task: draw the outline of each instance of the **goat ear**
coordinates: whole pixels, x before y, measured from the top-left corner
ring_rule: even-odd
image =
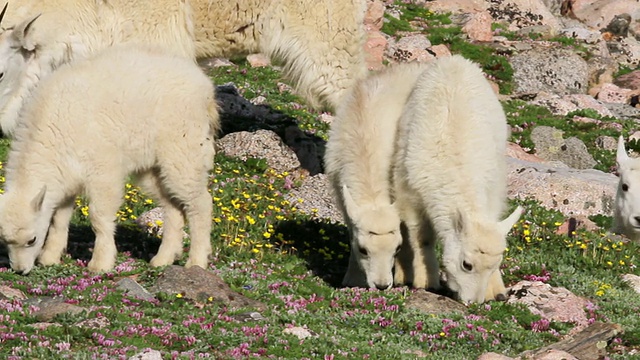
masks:
[[[351,195],[349,190],[347,186],[343,184],[342,189],[342,190],[344,201],[345,208],[348,216],[352,219],[356,219],[358,218],[360,213],[359,208],[359,207],[356,203]]]
[[[616,157],[616,161],[619,167],[622,163],[623,163],[629,159],[629,157],[626,151],[625,146],[624,139],[622,135],[619,138],[617,152]]]
[[[42,14],[38,14],[26,20],[21,23],[14,28],[12,34],[12,39],[15,45],[19,46],[28,51],[33,51],[36,47],[36,43],[32,33],[33,33],[32,26],[36,19],[38,19]]]
[[[37,194],[31,202],[32,210],[33,208],[34,212],[38,212],[41,210],[44,199],[46,192],[46,186],[43,186],[39,193]]]
[[[500,232],[505,236],[507,235],[513,226],[519,219],[523,213],[524,209],[520,206],[518,206],[508,217],[498,223],[498,227]]]
[[[2,21],[2,19],[3,19],[6,12],[8,5],[8,1],[3,8],[2,12],[0,14],[0,25]]]

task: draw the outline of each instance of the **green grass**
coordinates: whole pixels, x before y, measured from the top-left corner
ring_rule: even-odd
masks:
[[[160,240],[137,232],[133,221],[144,211],[156,205],[134,185],[127,186],[123,205],[118,215],[118,265],[113,272],[97,275],[85,271],[93,238],[87,219],[87,201],[79,199],[73,220],[69,250],[60,266],[38,267],[27,276],[18,276],[6,268],[0,268],[0,285],[18,289],[31,297],[64,296],[67,301],[88,309],[88,314],[58,316],[54,321],[60,325],[37,330],[33,307],[23,300],[0,300],[0,359],[62,358],[87,359],[101,356],[126,358],[149,347],[161,351],[165,358],[191,359],[205,353],[214,358],[327,358],[413,359],[424,353],[431,359],[472,359],[489,350],[511,356],[553,343],[572,329],[572,324],[551,322],[545,331],[532,331],[541,319],[522,306],[495,302],[471,306],[467,314],[427,315],[405,305],[411,291],[402,287],[383,292],[360,289],[346,289],[337,287],[346,268],[349,251],[346,227],[300,213],[296,203],[284,199],[293,175],[268,169],[263,159],[244,161],[217,154],[210,187],[214,209],[211,239],[214,249],[211,270],[216,272],[236,291],[268,305],[264,321],[238,322],[231,316],[249,309],[228,309],[214,302],[197,303],[178,294],[162,294],[153,302],[140,301],[122,293],[114,283],[122,277],[133,277],[148,289],[163,271],[148,267],[148,259],[156,250]],[[626,332],[616,339],[622,350],[610,354],[610,359],[630,359],[632,349],[640,350],[640,317],[640,297],[619,279],[621,274],[638,273],[640,246],[619,240],[603,230],[594,232],[579,231],[571,237],[556,234],[557,227],[565,220],[562,214],[545,209],[533,200],[520,201],[527,211],[508,237],[508,250],[502,267],[508,284],[542,274],[550,285],[564,287],[594,304],[584,310],[589,318],[621,324]],[[247,98],[264,94],[270,106],[299,120],[303,129],[312,129],[326,137],[326,125],[317,123],[315,113],[307,109],[300,99],[274,85],[281,74],[268,68],[252,69],[243,64],[237,68],[214,70],[216,83],[235,82]],[[504,104],[511,125],[551,124],[567,131],[566,136],[573,135],[588,139],[603,131],[570,125],[565,117],[554,117],[545,110],[515,101]],[[304,340],[282,333],[288,326],[306,327],[317,335]],[[77,322],[89,318],[108,319],[108,326],[102,329],[80,328]],[[0,160],[4,162],[9,141],[0,142]],[[527,131],[513,136],[526,145]],[[607,224],[611,218],[599,217],[598,223]],[[625,132],[633,125],[625,123]]]
[[[638,66],[635,68],[631,68],[627,66],[623,65],[622,64],[619,68],[619,70],[614,74],[614,78],[616,78],[620,76],[625,75],[632,72],[636,70],[640,70],[640,66]]]

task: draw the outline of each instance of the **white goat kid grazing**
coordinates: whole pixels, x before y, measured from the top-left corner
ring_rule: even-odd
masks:
[[[504,298],[506,291],[499,269],[506,245],[505,237],[522,212],[519,207],[507,219],[500,221],[506,202],[507,179],[505,154],[507,138],[507,125],[503,109],[492,89],[477,66],[459,55],[433,61],[419,77],[400,120],[398,138],[398,149],[394,163],[394,178],[396,205],[407,227],[412,253],[400,252],[399,263],[404,265],[414,263],[414,272],[425,273],[416,264],[427,267],[425,277],[429,283],[437,282],[437,263],[433,242],[438,239],[443,245],[443,262],[448,284],[462,302],[478,302]],[[405,255],[414,257],[406,260]]]
[[[150,261],[153,266],[171,265],[182,253],[182,229],[185,215],[189,223],[191,246],[186,266],[196,265],[206,268],[211,250],[210,238],[212,202],[207,189],[208,173],[213,166],[214,138],[219,122],[212,82],[192,60],[167,54],[164,50],[139,44],[114,46],[91,58],[63,66],[41,82],[31,98],[26,102],[11,148],[6,169],[5,195],[0,196],[0,242],[7,244],[12,269],[23,274],[30,272],[36,260],[45,266],[58,263],[67,243],[68,227],[77,194],[84,193],[89,199],[89,218],[96,236],[94,251],[87,269],[98,272],[111,270],[115,263],[117,250],[114,242],[115,216],[122,202],[124,185],[129,174],[136,177],[143,189],[153,196],[164,209],[164,235],[158,254]]]
[[[257,52],[263,52],[276,62],[282,63],[285,77],[289,79],[298,93],[305,97],[313,107],[333,109],[356,79],[366,75],[363,45],[365,36],[363,23],[365,8],[365,0],[273,0],[166,0],[144,1],[112,0],[12,0],[2,22],[5,31],[0,34],[0,70],[5,78],[0,80],[0,125],[5,135],[12,136],[20,108],[40,80],[44,78],[62,64],[84,58],[114,44],[134,42],[160,46],[170,52],[193,59],[204,57],[238,57]]]
[[[614,214],[613,232],[623,234],[633,241],[640,241],[640,158],[632,158],[626,153],[624,139],[621,135],[619,138],[616,158],[619,180],[616,196]]]
[[[350,232],[350,261],[342,285],[385,289],[391,287],[394,282],[393,270],[395,257],[402,243],[399,215],[392,201],[390,175],[398,119],[422,66],[413,64],[393,67],[358,82],[339,107],[331,127],[325,155],[325,166],[336,198]]]

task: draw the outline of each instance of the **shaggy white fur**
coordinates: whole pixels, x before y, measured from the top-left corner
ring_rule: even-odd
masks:
[[[333,109],[339,104],[355,80],[366,75],[363,49],[365,36],[363,22],[367,3],[363,0],[191,0],[194,9],[197,56],[219,56],[232,57],[253,52],[263,52],[274,60],[283,64],[284,73],[293,83],[298,93],[305,97],[312,106]]]
[[[620,179],[618,185],[615,202],[613,232],[624,235],[634,241],[640,241],[640,158],[632,158],[626,153],[624,139],[621,135],[619,139],[617,153],[616,157],[618,173]]]
[[[10,29],[0,33],[0,71],[4,76],[0,81],[0,125],[5,136],[12,136],[17,124],[18,115],[25,101],[39,82],[63,64],[83,58],[114,44],[129,42],[147,43],[164,47],[167,51],[186,57],[194,58],[195,49],[192,16],[189,4],[179,0],[164,0],[153,2],[154,6],[149,7],[147,2],[118,0],[103,1],[33,0],[18,0],[10,2],[1,24],[4,29]]]
[[[390,171],[398,120],[419,73],[424,69],[423,65],[412,64],[388,68],[385,71],[358,82],[338,109],[331,127],[325,155],[325,166],[336,198],[350,231],[351,252],[349,266],[343,281],[343,285],[386,289],[393,285],[393,269],[395,257],[402,243],[399,217],[392,200]]]
[[[219,122],[212,81],[190,60],[167,54],[164,50],[140,45],[120,45],[109,48],[89,59],[65,65],[41,82],[21,113],[20,122],[13,140],[6,170],[5,194],[0,197],[0,239],[8,245],[11,267],[18,272],[29,273],[37,258],[42,265],[57,264],[66,247],[69,221],[72,215],[75,197],[82,192],[89,198],[89,217],[96,236],[94,251],[87,268],[92,271],[108,271],[115,265],[116,249],[114,239],[115,215],[122,202],[124,183],[129,175],[135,175],[143,189],[156,198],[165,211],[163,240],[158,253],[150,262],[155,266],[171,264],[182,252],[182,229],[185,215],[190,224],[191,246],[187,266],[197,265],[206,268],[211,250],[210,238],[212,203],[207,188],[208,172],[213,166],[214,138]]]
[[[365,7],[365,0],[277,0],[271,1],[249,0],[160,0],[151,2],[116,0],[79,0],[12,0],[2,22],[3,29],[14,28],[0,33],[0,70],[5,76],[0,82],[0,124],[4,133],[11,136],[21,107],[38,82],[62,64],[85,57],[114,44],[130,41],[158,45],[174,53],[191,58],[210,56],[238,57],[254,52],[262,52],[283,65],[285,75],[293,84],[296,91],[307,99],[313,107],[334,109],[355,81],[366,74],[363,51],[364,35],[363,22]]]
[[[507,127],[504,112],[491,87],[475,64],[459,56],[437,59],[420,76],[400,119],[398,135],[398,150],[395,157],[393,174],[397,208],[407,227],[412,259],[405,258],[406,253],[401,251],[396,272],[403,272],[409,263],[413,265],[414,287],[429,287],[438,283],[438,267],[433,244],[436,239],[443,243],[443,263],[449,287],[458,294],[459,299],[465,302],[478,302],[503,297],[506,291],[501,277],[499,268],[506,245],[505,236],[521,214],[521,209],[517,209],[503,222],[498,221],[505,208],[506,192],[506,174],[505,151],[507,136]]]

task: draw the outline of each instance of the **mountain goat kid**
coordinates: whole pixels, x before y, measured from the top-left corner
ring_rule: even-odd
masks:
[[[393,67],[358,82],[337,110],[335,119],[332,123],[325,154],[325,166],[339,207],[350,231],[350,260],[347,271],[342,285],[386,289],[394,285],[393,270],[395,257],[401,247],[402,241],[399,215],[392,201],[390,171],[395,145],[395,138],[398,120],[417,77],[423,66],[411,64]]]
[[[0,71],[4,76],[0,81],[0,125],[5,135],[12,136],[22,104],[40,81],[62,64],[86,57],[109,46],[127,42],[145,43],[160,46],[173,53],[193,59],[204,57],[238,57],[261,51],[274,61],[282,64],[285,77],[289,79],[296,91],[314,107],[333,109],[356,79],[366,74],[363,45],[365,36],[363,21],[365,10],[365,0],[162,0],[148,1],[104,0],[12,0],[2,22],[4,31],[0,32]]]
[[[615,202],[613,232],[623,234],[633,241],[640,241],[640,158],[632,158],[626,153],[624,139],[621,135],[619,138],[616,158],[619,180]]]
[[[414,257],[423,257],[429,266],[427,278],[434,282],[437,275],[430,273],[436,269],[433,240],[441,241],[443,245],[443,263],[448,285],[464,303],[504,298],[506,292],[499,269],[506,246],[505,236],[523,211],[518,207],[506,220],[498,221],[505,208],[507,178],[505,156],[507,137],[507,127],[504,112],[491,87],[477,66],[459,55],[433,61],[420,76],[400,119],[398,137],[398,149],[394,163],[393,177],[396,199],[396,207],[407,227],[409,239]],[[409,263],[400,255],[399,264]]]
[[[135,175],[142,187],[158,200],[165,212],[164,238],[157,254],[151,261],[152,266],[170,265],[182,252],[182,229],[185,215],[190,225],[191,245],[187,267],[196,265],[206,268],[211,250],[210,238],[212,202],[207,189],[208,172],[213,166],[214,138],[219,122],[212,83],[190,59],[169,55],[162,50],[140,45],[119,45],[105,50],[94,57],[63,66],[41,82],[21,113],[21,120],[11,147],[6,170],[5,194],[0,197],[0,241],[7,244],[12,268],[17,272],[29,273],[37,259],[43,266],[58,263],[67,243],[68,225],[73,212],[75,197],[82,192],[88,197],[90,205],[89,218],[96,236],[94,251],[87,269],[97,272],[113,269],[117,252],[114,240],[115,216],[122,202],[124,185],[128,175]]]

